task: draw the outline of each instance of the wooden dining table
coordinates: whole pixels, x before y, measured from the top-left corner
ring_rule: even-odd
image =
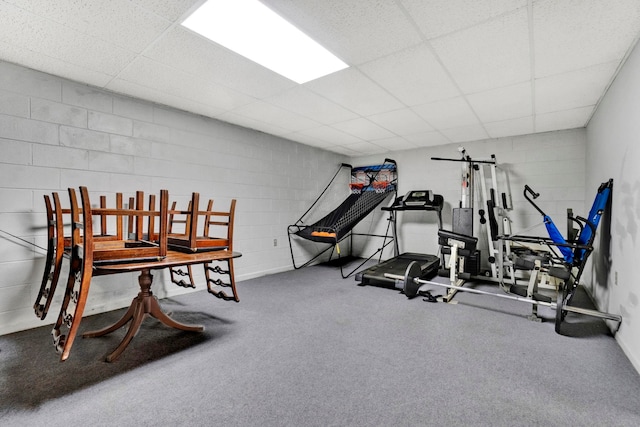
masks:
[[[153,277],[152,270],[160,270],[180,266],[201,264],[241,257],[241,253],[227,250],[218,250],[195,252],[187,252],[168,250],[166,256],[162,259],[150,261],[131,261],[120,263],[106,263],[102,265],[94,262],[92,276],[98,276],[134,272],[140,272],[138,279],[140,290],[121,319],[109,326],[102,329],[83,333],[84,338],[104,336],[119,329],[129,323],[128,329],[124,337],[116,349],[107,356],[106,360],[110,362],[118,358],[138,332],[142,323],[146,316],[151,316],[168,326],[179,330],[199,332],[204,331],[204,326],[183,324],[175,320],[163,311],[157,299],[152,292]]]

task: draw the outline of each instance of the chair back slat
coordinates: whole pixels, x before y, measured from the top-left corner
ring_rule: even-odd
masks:
[[[150,201],[150,206],[148,210],[144,210],[144,192],[137,190],[135,198],[135,209],[124,209],[122,205],[122,197],[118,198],[115,209],[102,207],[98,208],[92,208],[87,187],[80,187],[82,205],[81,205],[84,242],[82,244],[83,253],[92,253],[93,261],[102,263],[160,259],[166,256],[167,244],[168,190],[161,190],[159,211],[155,209],[155,195]],[[123,233],[115,233],[121,239],[112,238],[112,244],[96,246],[98,238],[93,235],[93,222],[90,218],[96,215],[102,220],[108,217],[114,217],[121,231],[124,217],[129,217],[129,234],[127,239],[123,239]],[[77,198],[74,202],[75,191],[70,193],[70,200],[77,205]],[[75,222],[80,221],[80,210],[78,210]],[[157,223],[159,229],[157,234],[155,228]],[[145,231],[145,222],[148,227]]]
[[[213,200],[209,200],[206,210],[199,210],[199,193],[193,192],[188,211],[175,211],[175,202],[172,206],[172,215],[186,214],[184,233],[177,233],[172,229],[168,239],[171,247],[175,249],[190,252],[194,252],[206,250],[219,250],[224,249],[232,251],[233,228],[233,224],[235,213],[235,207],[236,203],[235,199],[231,201],[229,211],[213,211]],[[212,235],[216,232],[220,231],[221,226],[226,229],[223,235]]]

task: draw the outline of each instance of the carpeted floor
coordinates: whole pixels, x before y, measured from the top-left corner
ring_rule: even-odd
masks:
[[[179,322],[205,324],[204,333],[185,333],[168,328],[149,318],[124,354],[115,363],[104,363],[104,356],[117,346],[124,330],[107,337],[77,340],[67,361],[60,363],[51,343],[49,326],[0,337],[0,426],[64,426],[75,424],[94,426],[451,426],[640,426],[640,377],[600,319],[568,314],[564,337],[554,333],[553,312],[544,308],[539,313],[548,320],[539,324],[526,319],[532,308],[529,304],[478,295],[458,293],[455,304],[430,303],[418,298],[409,300],[395,290],[371,286],[359,287],[353,279],[342,280],[336,268],[316,266],[239,283],[240,303],[225,302],[200,292],[160,301]],[[125,311],[120,310],[83,319],[81,330],[96,329],[116,321]],[[484,289],[500,292],[494,285],[478,285]]]

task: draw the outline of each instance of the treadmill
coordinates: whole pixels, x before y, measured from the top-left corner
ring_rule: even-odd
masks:
[[[385,211],[389,211],[390,219],[394,242],[394,257],[366,269],[356,274],[355,278],[362,286],[369,285],[398,288],[395,280],[385,277],[386,273],[404,276],[409,264],[415,261],[419,263],[421,271],[419,278],[428,280],[437,274],[441,259],[436,255],[408,252],[398,255],[399,251],[396,222],[397,212],[406,211],[432,211],[437,214],[439,229],[442,229],[442,218],[441,213],[444,202],[443,197],[428,190],[419,190],[417,191],[409,191],[406,195],[398,197],[391,206],[380,208]]]

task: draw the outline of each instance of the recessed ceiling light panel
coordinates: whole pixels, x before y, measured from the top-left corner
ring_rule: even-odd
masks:
[[[305,34],[257,0],[208,0],[182,23],[183,26],[251,60],[300,84],[316,79],[348,67],[349,66]]]

